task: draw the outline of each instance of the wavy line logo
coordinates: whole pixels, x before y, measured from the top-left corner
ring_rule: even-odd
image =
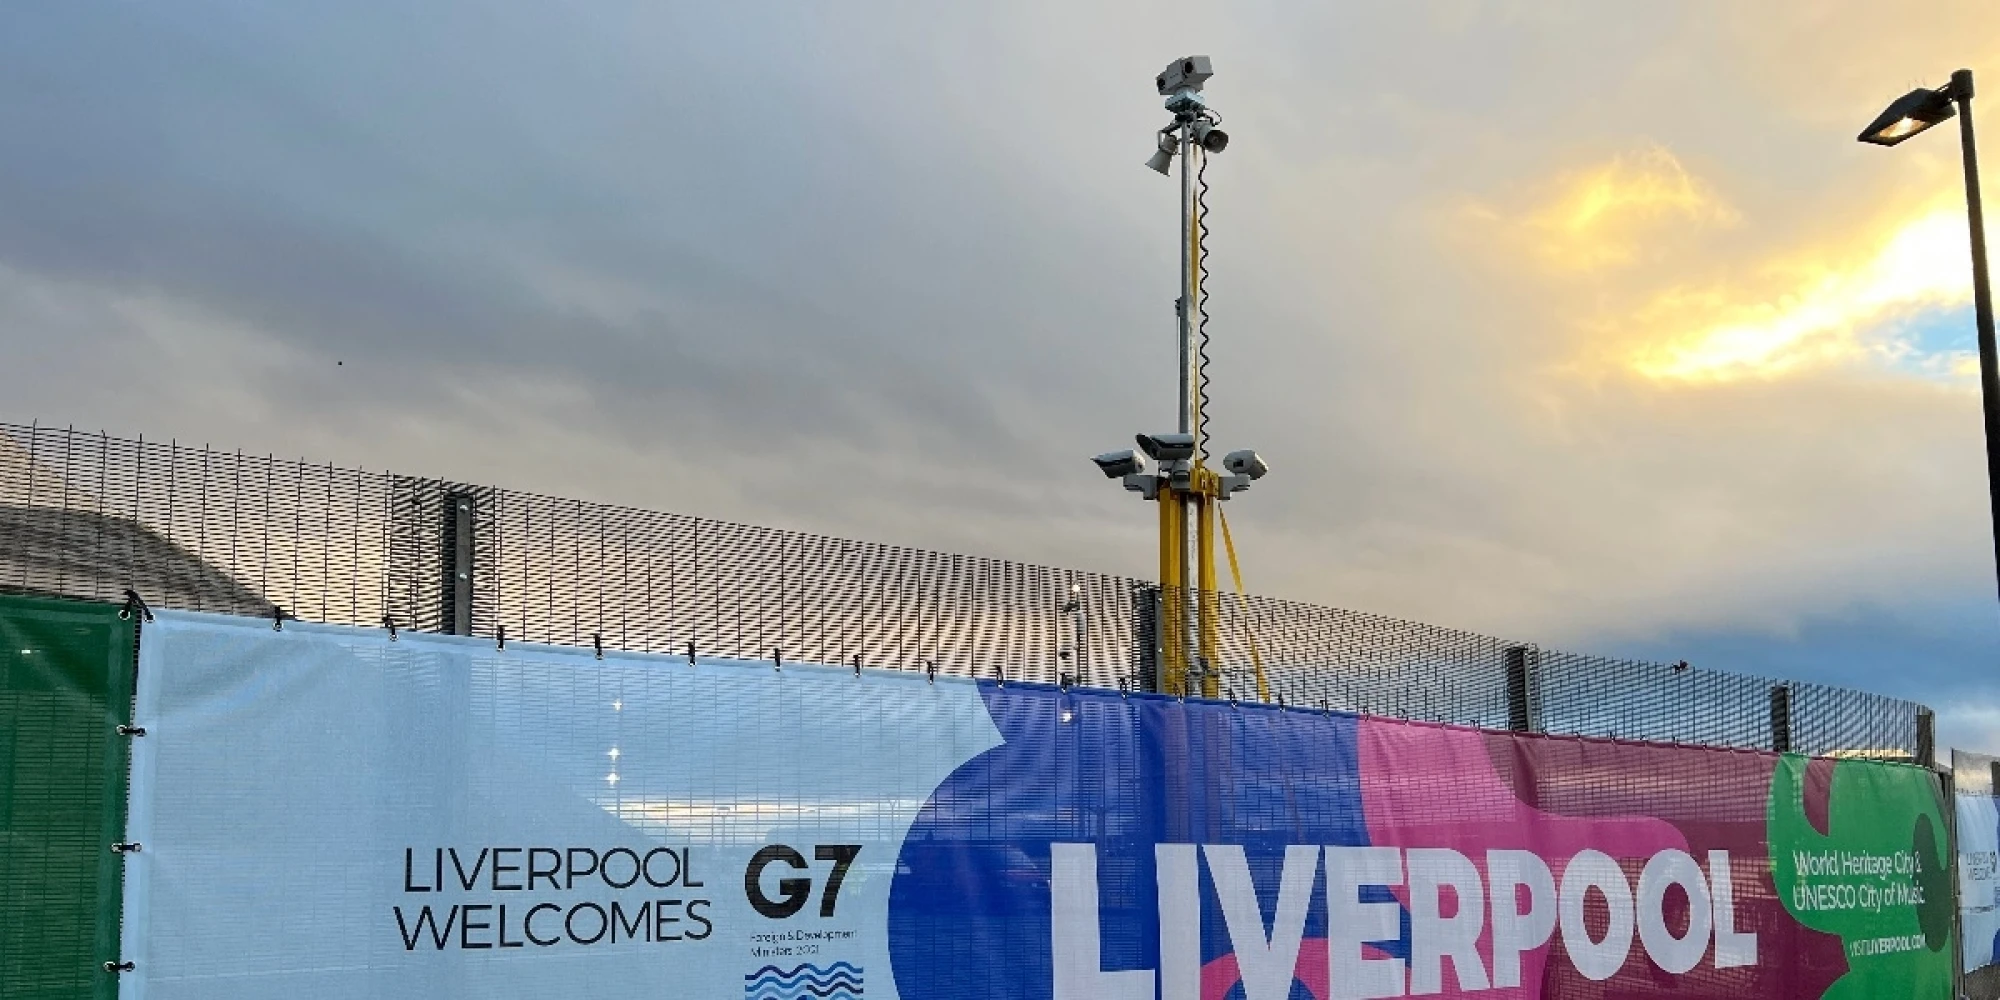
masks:
[[[787,970],[774,965],[766,966],[745,976],[745,1000],[860,1000],[863,996],[863,969],[846,962],[837,962],[824,968],[806,963]]]

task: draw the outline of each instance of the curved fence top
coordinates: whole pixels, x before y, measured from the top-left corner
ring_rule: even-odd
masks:
[[[155,606],[306,619],[643,651],[832,662],[1133,689],[1154,687],[1157,584],[1139,579],[879,544],[464,484],[43,426],[0,423],[0,590],[119,601],[128,589]],[[1224,696],[1252,699],[1260,669],[1274,698],[1292,705],[1501,728],[1835,755],[1931,760],[1930,711],[1913,702],[1829,686],[1555,650],[1528,643],[1375,615],[1261,597],[1218,596]]]

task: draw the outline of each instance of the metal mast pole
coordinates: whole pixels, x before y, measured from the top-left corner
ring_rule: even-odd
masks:
[[[1180,666],[1186,690],[1212,696],[1205,681],[1209,666],[1198,624],[1208,596],[1200,590],[1204,582],[1197,571],[1207,539],[1203,527],[1204,498],[1196,491],[1201,477],[1201,403],[1195,363],[1195,332],[1199,292],[1195,200],[1196,157],[1202,153],[1194,134],[1194,116],[1189,112],[1180,123],[1181,217],[1180,241],[1182,261],[1180,311],[1180,432],[1195,436],[1194,473],[1189,480],[1190,488],[1182,502],[1178,576],[1184,591],[1177,605],[1183,662]]]
[[[1983,226],[1983,216],[1971,104],[1974,91],[1972,72],[1962,68],[1951,75],[1950,93],[1958,104],[1972,258],[1978,347],[1979,351],[1990,508],[1995,551],[1996,581],[2000,581],[2000,352],[1996,352],[1995,330]]]
[[[1218,694],[1221,662],[1220,609],[1213,546],[1220,502],[1267,474],[1270,467],[1253,451],[1244,448],[1222,457],[1223,476],[1207,467],[1203,409],[1200,303],[1203,280],[1201,166],[1207,154],[1224,150],[1230,140],[1200,93],[1213,73],[1207,56],[1189,56],[1171,61],[1154,83],[1173,119],[1155,134],[1154,151],[1145,166],[1169,178],[1177,156],[1181,167],[1179,190],[1180,295],[1176,303],[1179,355],[1176,432],[1136,435],[1140,451],[1109,452],[1092,457],[1101,473],[1158,505],[1160,585],[1152,629],[1157,645],[1142,654],[1141,669],[1163,693],[1186,695],[1195,681],[1201,694],[1212,697]],[[1253,647],[1252,659],[1261,679],[1261,665]]]
[[[1191,164],[1193,142],[1191,118],[1179,122],[1180,214],[1181,293],[1178,304],[1179,382],[1178,432],[1189,435],[1195,432],[1193,378],[1193,268],[1195,264],[1191,251],[1191,237],[1194,170]]]

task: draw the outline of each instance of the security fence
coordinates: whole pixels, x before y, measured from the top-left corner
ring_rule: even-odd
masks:
[[[134,597],[161,606],[626,650],[838,663],[1134,690],[1155,687],[1158,587],[1147,580],[885,545],[457,483],[36,425],[0,424],[0,591],[108,600]],[[1225,698],[1252,699],[1264,687],[1287,706],[1548,732],[1841,755],[1931,759],[1930,711],[1911,702],[1834,687],[1649,662],[1584,655],[1453,629],[1277,599],[1220,595],[1218,673]]]
[[[135,625],[113,605],[13,597],[0,599],[0,1000],[113,1000],[118,983],[103,964],[117,955],[124,853],[111,845],[124,841],[130,713],[134,687]]]

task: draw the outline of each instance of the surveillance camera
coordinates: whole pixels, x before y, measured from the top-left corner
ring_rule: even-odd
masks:
[[[1176,433],[1163,434],[1140,434],[1135,437],[1141,450],[1148,456],[1159,462],[1171,462],[1184,461],[1193,457],[1195,446],[1192,434]]]
[[[1116,479],[1124,477],[1144,474],[1149,467],[1146,458],[1129,450],[1107,453],[1096,456],[1092,459],[1107,478]]]
[[[1208,122],[1204,121],[1195,123],[1193,130],[1193,137],[1208,153],[1221,153],[1227,146],[1229,139],[1228,133]]]
[[[1247,476],[1251,480],[1260,479],[1269,472],[1268,464],[1253,450],[1245,449],[1229,453],[1224,457],[1223,466],[1230,473]]]
[[[1181,90],[1199,91],[1207,79],[1213,75],[1210,59],[1205,56],[1189,56],[1173,61],[1156,79],[1157,92],[1163,96],[1169,96]]]

